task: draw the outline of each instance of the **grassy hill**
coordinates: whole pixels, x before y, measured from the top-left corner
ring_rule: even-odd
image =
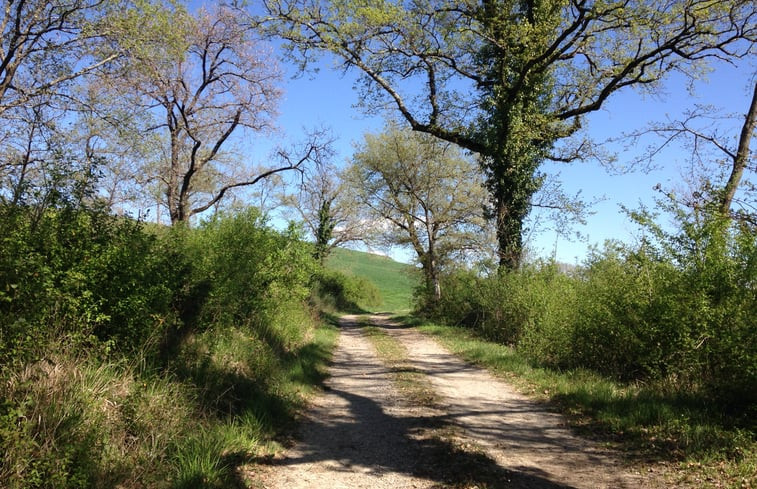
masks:
[[[327,261],[327,267],[348,274],[365,278],[372,282],[380,291],[383,303],[375,308],[375,312],[406,312],[410,311],[413,290],[418,284],[418,278],[417,270],[413,266],[397,262],[387,257],[359,251],[337,248],[332,252]]]

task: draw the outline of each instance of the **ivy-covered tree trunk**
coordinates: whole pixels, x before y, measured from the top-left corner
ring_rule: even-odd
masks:
[[[492,212],[494,217],[498,247],[497,251],[500,269],[513,270],[519,268],[523,252],[523,221],[528,213],[529,203],[520,199],[515,199],[506,188],[502,188],[503,192],[494,194],[494,208]]]
[[[315,249],[314,256],[317,261],[323,265],[330,250],[330,245],[333,235],[335,224],[331,210],[333,199],[324,199],[318,211],[317,220],[317,227],[315,231]]]
[[[511,270],[519,268],[523,252],[523,233],[524,221],[530,212],[532,197],[541,187],[542,179],[537,171],[553,144],[555,120],[547,116],[549,104],[549,72],[529,73],[531,63],[529,45],[547,41],[548,36],[537,37],[532,33],[538,31],[550,32],[549,27],[559,13],[552,0],[519,0],[513,6],[511,1],[485,0],[480,9],[480,21],[487,31],[489,41],[482,46],[478,55],[479,70],[485,75],[479,84],[480,102],[484,111],[472,133],[483,149],[481,160],[491,198],[489,218],[495,222],[498,247],[499,267]]]

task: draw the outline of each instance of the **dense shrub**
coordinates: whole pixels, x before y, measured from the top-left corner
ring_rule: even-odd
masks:
[[[697,391],[743,406],[755,406],[757,389],[757,330],[754,319],[757,315],[757,246],[754,230],[705,215],[696,216],[680,215],[680,228],[674,232],[665,231],[639,216],[648,231],[648,238],[636,247],[613,244],[593,253],[586,263],[569,274],[561,273],[551,264],[525,266],[521,271],[484,277],[468,272],[459,272],[445,278],[443,285],[444,296],[433,312],[441,320],[474,328],[489,338],[515,346],[537,363],[564,368],[586,367],[622,380],[664,380],[676,389]]]
[[[51,209],[38,216],[24,208],[1,208],[0,213],[0,232],[2,243],[0,251],[0,363],[31,360],[50,339],[87,342],[98,339],[121,351],[141,349],[147,338],[160,334],[160,327],[171,322],[173,294],[178,279],[175,264],[154,237],[142,231],[140,223],[109,215],[102,211],[70,208]]]
[[[330,311],[363,312],[367,309],[377,306],[382,303],[381,295],[377,287],[371,282],[365,278],[350,275],[334,270],[321,269],[313,276],[312,287],[312,299],[319,309]]]
[[[12,488],[53,487],[229,487],[237,482],[232,456],[247,461],[271,420],[290,417],[306,379],[314,378],[313,367],[326,361],[329,353],[315,342],[315,315],[308,306],[310,280],[316,268],[308,246],[294,231],[280,232],[270,229],[254,210],[215,218],[196,229],[146,228],[143,224],[93,209],[64,206],[37,213],[24,208],[0,209],[0,439],[0,486]]]
[[[679,321],[669,302],[673,298],[678,272],[669,264],[652,260],[643,253],[629,253],[609,247],[601,254],[595,255],[581,272],[581,280],[579,284],[578,313],[576,323],[572,325],[573,345],[571,364],[589,367],[615,377],[630,379],[657,377],[663,375],[675,352],[680,352],[685,334],[681,328],[673,327],[671,322]]]
[[[261,335],[272,345],[284,351],[298,346],[305,337],[302,325],[310,320],[302,315],[307,311],[306,304],[310,291],[309,282],[317,267],[309,246],[302,241],[294,228],[281,232],[269,228],[257,210],[252,209],[230,216],[219,215],[204,224],[194,233],[188,245],[190,257],[194,265],[194,281],[205,283],[209,291],[200,311],[201,328],[231,325],[240,326]]]
[[[471,272],[458,272],[443,278],[443,300],[438,303],[432,313],[441,319],[474,328],[490,339],[507,344],[518,344],[526,347],[535,354],[546,361],[556,356],[552,351],[560,345],[547,345],[542,340],[548,330],[557,334],[572,315],[574,295],[573,285],[569,277],[559,273],[553,264],[531,265],[518,272],[504,272],[487,277],[481,277]]]
[[[705,216],[696,222],[685,221],[677,233],[664,233],[658,228],[652,228],[658,238],[633,249],[612,247],[591,259],[583,271],[578,320],[575,329],[575,363],[588,366],[621,378],[675,379],[680,388],[694,389],[703,388],[721,397],[754,404],[757,381],[754,371],[757,364],[757,330],[753,319],[757,316],[757,249],[753,230],[743,227],[731,227],[720,219]]]

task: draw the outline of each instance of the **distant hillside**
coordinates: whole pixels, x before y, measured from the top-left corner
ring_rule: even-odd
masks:
[[[387,257],[369,253],[338,248],[332,252],[327,261],[327,267],[349,274],[366,278],[376,285],[380,292],[383,300],[382,304],[376,308],[376,312],[406,312],[410,310],[413,291],[417,284],[417,271],[413,266],[397,262]]]

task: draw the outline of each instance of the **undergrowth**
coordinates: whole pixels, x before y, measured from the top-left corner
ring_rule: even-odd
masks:
[[[5,210],[0,268],[7,272],[0,276],[0,366],[0,486],[6,489],[49,488],[248,488],[247,468],[279,432],[288,425],[310,391],[323,379],[336,337],[335,327],[322,322],[309,304],[310,279],[317,268],[308,245],[300,241],[295,230],[280,232],[270,229],[254,210],[217,217],[196,229],[146,230],[141,224],[85,209],[71,210],[68,217],[52,209],[35,221],[20,210]],[[75,242],[75,253],[65,252]]]
[[[577,425],[620,441],[658,461],[681,463],[700,472],[700,480],[724,481],[736,488],[757,478],[757,331],[754,320],[757,310],[757,244],[754,227],[730,220],[708,205],[693,210],[662,202],[657,206],[673,217],[673,227],[659,226],[654,216],[644,210],[630,214],[645,233],[638,245],[607,242],[603,250],[594,250],[582,265],[564,268],[553,262],[528,263],[515,270],[499,270],[489,273],[471,270],[453,271],[443,278],[443,297],[424,313],[436,322],[465,328],[469,333],[455,332],[463,343],[481,337],[498,344],[470,343],[456,347],[470,360],[527,378],[537,393],[541,393],[575,416]]]
[[[152,488],[211,488],[246,487],[243,479],[244,467],[263,451],[268,441],[288,424],[308,393],[324,378],[337,330],[328,324],[316,329],[311,340],[277,361],[261,350],[261,342],[234,328],[193,339],[176,359],[175,371],[170,372],[144,371],[134,362],[106,363],[64,351],[28,366],[6,378],[0,410],[0,441],[3,451],[0,479],[4,488],[13,489],[41,487]]]

